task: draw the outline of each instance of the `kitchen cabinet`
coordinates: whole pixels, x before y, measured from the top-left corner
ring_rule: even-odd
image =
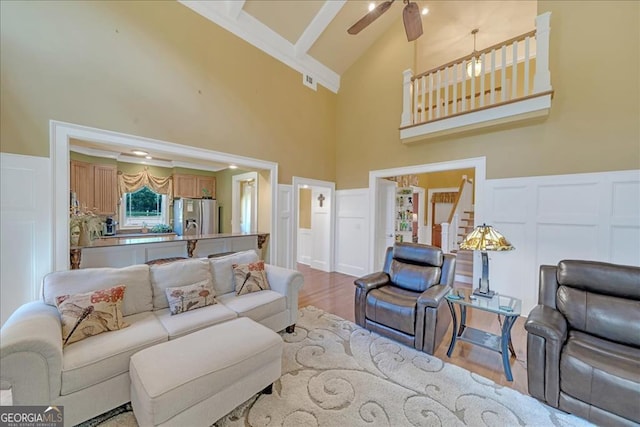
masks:
[[[215,198],[215,192],[216,181],[215,177],[183,174],[173,174],[173,185],[174,197],[193,198],[201,198],[205,196],[202,189],[207,190],[210,197]]]
[[[81,209],[93,210],[97,215],[114,215],[116,212],[118,199],[117,188],[117,167],[114,165],[107,165],[93,164],[74,160],[70,160],[70,190],[76,193],[78,204]]]
[[[214,177],[198,176],[196,180],[197,191],[198,197],[210,197],[215,199],[216,195],[216,178]]]
[[[95,212],[100,215],[115,215],[117,210],[118,197],[117,184],[117,167],[114,165],[93,165],[93,174],[94,180],[93,193]]]
[[[76,194],[76,198],[78,201],[78,207],[83,208],[92,209],[94,205],[94,200],[93,195],[94,191],[93,184],[93,164],[72,160],[70,162],[70,190]]]
[[[198,197],[197,192],[197,183],[196,176],[192,175],[178,174],[173,174],[173,185],[174,197],[193,198]]]

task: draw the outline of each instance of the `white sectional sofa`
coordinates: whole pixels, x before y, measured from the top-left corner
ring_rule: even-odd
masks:
[[[299,272],[265,264],[266,275],[271,289],[239,296],[235,295],[232,265],[259,261],[255,251],[246,251],[219,258],[205,259],[192,259],[160,265],[137,265],[121,268],[95,268],[55,272],[44,277],[42,288],[42,300],[25,304],[12,314],[0,331],[0,379],[4,385],[10,383],[14,405],[64,405],[65,425],[74,425],[130,401],[129,361],[132,355],[141,350],[238,317],[247,317],[277,332],[295,325],[298,309],[298,292],[303,284],[303,277]],[[57,295],[82,293],[126,284],[122,309],[124,320],[130,327],[96,335],[63,347],[60,317],[54,301]],[[216,292],[217,304],[171,316],[164,289],[198,282],[210,279]]]

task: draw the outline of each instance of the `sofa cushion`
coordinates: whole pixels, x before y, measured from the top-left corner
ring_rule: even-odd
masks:
[[[242,317],[247,317],[258,322],[271,316],[286,311],[286,297],[280,293],[270,290],[266,290],[238,296],[233,292],[223,295],[217,297],[218,301]]]
[[[99,383],[128,371],[130,357],[139,350],[167,341],[168,337],[165,329],[152,312],[145,312],[123,318],[130,326],[120,330],[93,336],[67,346],[63,349],[63,362],[61,395],[66,395]]]
[[[640,424],[640,365],[637,348],[618,344],[577,331],[571,331],[562,352],[560,364],[560,385],[561,391],[581,401],[587,402],[606,411],[613,412]]]
[[[178,314],[215,304],[215,292],[209,279],[195,284],[178,287],[171,287],[164,289],[169,303],[169,308],[172,315]]]
[[[365,316],[367,319],[403,332],[410,335],[415,335],[415,319],[417,299],[420,294],[393,286],[383,286],[369,292],[366,297]]]
[[[61,316],[63,345],[67,345],[104,332],[119,330],[129,325],[123,321],[122,302],[125,292],[126,286],[120,286],[79,294],[58,296],[55,301]]]
[[[165,293],[166,288],[173,287],[179,287],[206,281],[212,285],[212,279],[207,259],[192,259],[171,263],[151,266],[150,269],[151,282],[153,290],[153,307],[155,310],[170,307]]]
[[[441,271],[440,267],[417,265],[403,262],[393,258],[388,273],[394,285],[410,291],[418,292],[422,292],[434,285],[440,282]]]
[[[149,273],[149,265],[136,265],[122,268],[91,268],[53,272],[45,276],[43,280],[42,291],[43,300],[47,305],[56,306],[56,296],[83,293],[108,288],[120,285],[126,285],[126,290],[122,310],[124,317],[139,313],[153,310],[151,283]]]
[[[178,315],[171,315],[169,308],[155,311],[156,316],[169,335],[169,339],[173,339],[210,326],[239,317],[236,312],[221,304],[214,304],[200,309],[181,313]]]
[[[227,256],[209,259],[210,266],[216,295],[221,295],[235,291],[235,283],[233,277],[233,264],[244,264],[256,262],[260,259],[259,258],[255,250],[248,250],[235,253]]]
[[[233,275],[235,283],[235,289],[236,295],[243,295],[249,293],[262,291],[271,289],[265,273],[265,266],[264,261],[256,261],[258,262],[245,264],[233,264]]]

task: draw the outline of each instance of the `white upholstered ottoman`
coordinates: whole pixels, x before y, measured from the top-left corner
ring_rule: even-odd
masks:
[[[255,394],[268,387],[280,377],[283,343],[280,336],[268,328],[247,318],[237,318],[143,350],[133,355],[130,361],[131,391],[131,401],[134,413],[140,426],[209,426]]]

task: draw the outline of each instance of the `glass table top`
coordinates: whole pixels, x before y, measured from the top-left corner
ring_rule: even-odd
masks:
[[[507,316],[521,315],[521,300],[517,298],[496,293],[492,298],[481,297],[473,295],[473,290],[464,288],[454,289],[444,297],[451,303],[476,308],[484,311]]]

